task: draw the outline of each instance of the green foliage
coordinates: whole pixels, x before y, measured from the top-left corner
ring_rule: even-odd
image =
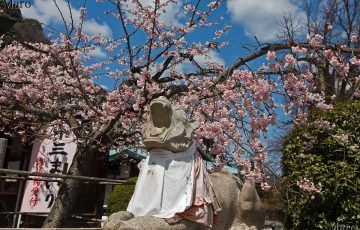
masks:
[[[29,26],[29,25],[34,27],[41,28],[41,24],[38,20],[34,19],[31,19],[27,18],[20,21],[23,23],[27,26]]]
[[[134,191],[135,187],[135,184],[131,185],[119,185],[115,186],[115,187],[108,199],[107,202],[108,207],[107,214],[110,215],[113,213],[120,211],[125,211]],[[129,182],[135,182],[137,181],[137,177],[133,177],[128,179]]]
[[[23,18],[22,17],[20,9],[11,8],[7,8],[6,6],[6,2],[8,3],[9,1],[4,0],[0,0],[0,9],[4,10],[4,12],[0,13],[0,16],[9,16],[13,18],[19,19]]]
[[[286,229],[334,229],[334,226],[348,226],[348,229],[356,229],[360,223],[360,146],[360,101],[350,101],[335,105],[333,111],[313,111],[309,117],[309,124],[305,127],[295,127],[286,138],[283,153],[282,165],[283,169],[283,186],[286,190],[285,194],[284,223]],[[309,193],[300,190],[296,183],[305,177],[316,184],[321,183],[323,188],[320,193]]]
[[[40,22],[34,19],[23,19],[21,13],[20,9],[11,8],[7,8],[5,2],[9,2],[4,0],[0,0],[0,9],[3,9],[3,12],[0,12],[0,35],[4,35],[2,44],[0,48],[10,44],[14,41],[41,42],[48,43],[48,39],[43,36],[41,24]]]

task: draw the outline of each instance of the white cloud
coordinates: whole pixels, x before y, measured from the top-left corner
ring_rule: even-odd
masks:
[[[176,26],[180,26],[182,25],[180,21],[180,19],[184,17],[184,14],[183,14],[181,1],[178,1],[177,4],[173,3],[171,3],[167,6],[165,8],[166,13],[162,13],[162,14],[160,17],[160,21],[166,23],[166,25]],[[163,3],[163,0],[162,1]]]
[[[211,50],[210,51],[208,55],[199,55],[194,57],[194,59],[201,67],[206,68],[205,63],[206,62],[216,62],[225,65],[225,61],[221,58],[218,52]],[[185,61],[176,66],[175,71],[181,73],[188,73],[197,70],[195,66],[190,62],[189,61]]]
[[[190,73],[198,71],[198,68],[194,66],[194,64],[187,60],[173,66],[169,69],[165,70],[161,77],[163,78],[168,77],[174,72],[182,74]],[[210,50],[208,54],[209,55],[199,55],[194,57],[194,60],[203,68],[207,68],[205,64],[205,62],[216,62],[225,65],[225,61],[221,58],[219,53],[212,50]],[[153,68],[155,67],[149,67],[149,72],[153,75],[157,73],[157,69]],[[161,68],[163,63],[159,64],[160,68]]]
[[[246,35],[251,36],[256,35],[259,40],[264,41],[270,41],[276,38],[276,36],[279,32],[279,27],[278,22],[287,12],[291,12],[300,18],[304,18],[304,13],[301,11],[299,6],[293,0],[232,0],[227,2],[227,9],[233,21],[239,23],[244,27]]]
[[[209,54],[205,56],[205,55],[200,56],[196,56],[194,57],[195,61],[196,61],[202,66],[206,65],[205,64],[205,62],[215,62],[220,63],[224,65],[225,65],[225,61],[221,58],[219,53],[213,50],[210,50]]]
[[[36,19],[42,23],[46,25],[50,25],[52,24],[59,25],[63,24],[63,20],[60,13],[56,7],[53,1],[47,0],[35,0],[31,7],[27,8],[22,8],[21,11],[23,16],[27,18],[31,18]],[[100,33],[106,37],[111,37],[112,32],[109,26],[105,23],[99,23],[92,19],[87,19],[83,25],[83,31],[88,34],[92,35]],[[75,23],[74,26],[78,24],[80,20],[80,14],[79,10],[70,5],[71,10],[71,14],[70,14],[69,8],[65,0],[57,0],[56,2],[64,17],[68,24],[72,15],[73,19]]]
[[[97,46],[96,48],[88,53],[89,56],[101,58],[105,58],[107,57],[107,53],[103,51],[100,47]]]
[[[100,24],[93,19],[86,20],[83,27],[85,33],[92,34],[92,35],[100,33],[104,36],[107,37],[111,37],[112,33],[112,32],[109,26],[105,23]]]
[[[184,16],[183,7],[182,1],[177,1],[177,3],[170,2],[161,10],[165,10],[165,12],[160,12],[161,14],[159,20],[164,23],[168,26],[180,26],[182,25],[180,21]],[[150,7],[154,8],[154,0],[139,0],[139,1],[144,7],[152,6]],[[128,6],[131,10],[135,10],[136,9],[134,4],[130,3],[129,2]],[[168,0],[160,0],[160,4],[162,4],[166,2],[168,2]],[[134,16],[130,15],[130,19]]]
[[[110,88],[103,84],[100,84],[99,86],[107,91],[110,91]]]

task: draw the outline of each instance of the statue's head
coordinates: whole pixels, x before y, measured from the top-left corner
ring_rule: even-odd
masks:
[[[143,130],[143,141],[145,149],[149,150],[154,149],[165,149],[174,152],[178,152],[186,150],[192,143],[191,139],[191,135],[193,131],[199,126],[198,122],[190,121],[186,116],[185,112],[180,108],[174,107],[171,103],[166,97],[160,96],[152,101],[150,105],[150,114],[148,122]]]

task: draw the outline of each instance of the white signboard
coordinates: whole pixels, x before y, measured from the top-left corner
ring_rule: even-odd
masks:
[[[29,171],[34,172],[62,174],[70,167],[76,150],[76,145],[73,141],[73,136],[68,136],[62,135],[55,141],[48,139],[41,141],[37,138],[34,142],[32,150],[30,163],[29,167]],[[59,189],[58,182],[53,182],[33,180],[28,180],[26,184],[21,208],[20,212],[35,213],[49,213],[53,205]]]

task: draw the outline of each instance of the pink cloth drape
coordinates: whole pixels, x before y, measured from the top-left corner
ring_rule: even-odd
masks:
[[[210,178],[202,159],[199,153],[196,152],[194,161],[195,167],[195,187],[193,195],[193,202],[192,206],[188,209],[181,213],[177,213],[177,215],[185,219],[196,222],[203,225],[210,227],[215,223],[216,219],[216,214],[221,211],[221,207],[219,202],[216,197]]]

